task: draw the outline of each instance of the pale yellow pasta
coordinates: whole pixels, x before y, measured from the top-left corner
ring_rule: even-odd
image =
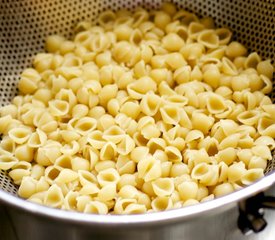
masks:
[[[20,197],[27,198],[31,197],[36,191],[36,187],[37,181],[31,177],[27,176],[23,178],[22,181],[18,190],[18,194]]]
[[[111,183],[107,185],[106,185],[100,189],[99,193],[98,191],[98,196],[97,196],[99,200],[104,202],[107,201],[114,199],[117,193],[116,186],[116,184],[115,183]]]
[[[213,48],[217,48],[219,45],[219,37],[216,33],[215,31],[211,30],[203,30],[198,35],[197,41],[202,44],[206,47],[211,49]]]
[[[166,196],[160,197],[159,196],[157,197],[152,201],[151,205],[153,210],[158,211],[168,210],[172,208],[173,207],[173,203],[170,197],[164,197]]]
[[[245,167],[245,164],[242,162],[235,162],[237,163],[233,163],[230,167],[229,165],[228,172],[228,181],[231,182],[235,182],[239,181],[246,172],[247,171]]]
[[[160,197],[169,196],[173,193],[174,189],[174,183],[172,179],[170,178],[160,178],[152,182],[152,186],[154,191],[156,195]]]
[[[194,182],[190,181],[185,181],[183,182],[177,186],[177,187],[179,194],[181,200],[185,201],[189,199],[195,199],[197,195],[198,191],[198,184]]]
[[[219,174],[217,165],[210,165],[206,163],[203,162],[196,165],[195,166],[192,170],[191,176],[192,178],[200,181],[200,183],[204,184],[206,186],[211,186],[215,185],[218,181]]]
[[[218,152],[216,156],[217,156],[217,157],[218,162],[222,162],[221,161],[227,164],[228,165],[232,164],[236,159],[237,157],[236,151],[233,147],[230,147],[226,148]]]
[[[43,177],[44,179],[45,177],[44,178],[45,172],[45,167],[42,166],[38,164],[36,164],[32,166],[31,171],[31,175],[34,179],[38,180]]]
[[[60,184],[65,183],[65,184],[73,181],[77,179],[78,177],[78,176],[77,172],[74,171],[70,169],[64,168],[64,170],[63,168],[56,179],[55,177],[55,182],[60,183]]]
[[[61,189],[58,185],[54,184],[48,190],[45,197],[44,202],[45,205],[53,207],[59,207],[63,205],[64,197]]]
[[[30,176],[31,172],[31,164],[29,162],[23,161],[19,161],[21,162],[16,163],[8,173],[10,177],[11,177],[15,184],[20,185],[21,181],[22,181],[23,177],[28,176]]]
[[[226,52],[225,52],[227,56],[231,58],[235,58],[246,55],[247,51],[247,50],[241,43],[234,41],[230,43],[229,44],[226,49]]]
[[[71,191],[67,193],[64,199],[64,208],[67,210],[77,210],[77,198],[79,195],[79,193],[75,191]]]
[[[34,149],[28,146],[28,144],[23,144],[15,148],[14,152],[14,156],[20,161],[32,162],[32,161],[34,157]]]
[[[271,98],[265,95],[272,92],[272,78],[274,69],[270,60],[264,60],[255,52],[250,54],[242,44],[231,40],[232,32],[226,28],[216,28],[213,19],[209,17],[199,18],[194,14],[184,10],[179,10],[171,3],[163,3],[161,10],[148,11],[139,7],[133,12],[122,10],[115,12],[108,10],[98,15],[98,27],[84,21],[76,25],[74,38],[68,40],[58,35],[51,35],[46,40],[45,48],[48,53],[39,53],[34,57],[33,68],[27,68],[21,74],[18,86],[19,93],[10,104],[0,108],[0,169],[6,171],[15,184],[19,185],[18,195],[33,202],[62,209],[99,214],[137,214],[184,207],[207,201],[243,188],[262,178],[275,146],[275,108]]]
[[[218,185],[214,188],[213,192],[215,196],[216,197],[223,196],[228,194],[234,191],[234,189],[231,183],[223,183],[219,185]]]
[[[86,204],[84,209],[84,213],[91,213],[102,214],[106,214],[108,213],[108,209],[106,205],[106,204],[103,203],[99,201],[90,201],[90,202]]]
[[[33,132],[28,140],[28,143],[27,143],[29,147],[36,148],[43,146],[46,142],[47,140],[47,136],[44,132],[39,129],[36,129],[36,132]]]
[[[161,175],[161,166],[160,162],[151,156],[147,156],[147,157],[140,160],[137,165],[138,175],[139,177],[143,178],[145,182],[151,181],[156,179],[160,177]]]
[[[249,162],[248,165],[247,169],[248,168],[249,169],[253,169],[260,168],[264,170],[265,168],[266,170],[267,163],[267,159],[261,158],[263,157],[256,156],[252,156],[252,157]]]

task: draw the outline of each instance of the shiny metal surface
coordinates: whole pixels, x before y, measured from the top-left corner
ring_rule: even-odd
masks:
[[[145,225],[135,226],[114,226],[105,228],[101,228],[97,226],[87,226],[75,223],[68,223],[43,216],[34,216],[30,213],[12,208],[6,207],[9,218],[0,214],[0,240],[45,240],[49,239],[70,240],[112,239],[127,240],[125,239],[138,240],[188,240],[220,239],[225,240],[274,240],[275,218],[275,212],[271,210],[266,210],[265,217],[268,223],[266,229],[261,233],[245,236],[238,230],[236,221],[238,216],[238,209],[235,205],[234,207],[225,211],[218,213],[213,213],[179,223],[162,225],[156,223],[154,227],[149,227]],[[11,228],[11,224],[7,221],[10,218],[15,230],[17,234],[12,233]],[[275,195],[275,185],[266,194]],[[144,214],[141,218],[147,218]],[[1,226],[10,226],[10,229],[6,227]],[[136,217],[132,216],[133,220]]]
[[[0,201],[3,205],[0,214],[0,240],[40,240],[53,238],[62,240],[85,239],[165,239],[169,240],[176,239],[196,240],[212,238],[226,240],[248,239],[253,240],[273,240],[272,231],[275,227],[275,214],[269,211],[266,215],[267,221],[271,222],[263,233],[247,237],[243,236],[237,228],[237,202],[245,198],[270,187],[275,181],[275,172],[256,183],[242,190],[213,201],[190,207],[158,213],[133,216],[101,216],[62,211],[41,206],[25,201],[16,197],[16,189],[12,182],[4,173],[0,171]],[[0,106],[8,103],[16,93],[16,85],[20,71],[31,64],[32,55],[43,50],[44,40],[49,34],[58,33],[68,37],[72,36],[72,29],[79,20],[87,20],[95,22],[97,14],[105,9],[117,10],[123,6],[132,9],[138,6],[149,8],[156,8],[160,6],[161,0],[88,0],[84,1],[72,0],[2,0],[0,4]],[[242,42],[252,51],[258,51],[265,58],[270,58],[274,60],[274,54],[275,46],[272,34],[274,30],[274,0],[251,1],[235,0],[214,1],[210,0],[175,0],[178,6],[194,12],[202,16],[211,16],[215,18],[217,25],[229,27],[235,34],[235,38]],[[266,170],[271,173],[275,165],[275,158]],[[17,233],[12,238],[12,232]],[[273,90],[273,98],[275,94]]]

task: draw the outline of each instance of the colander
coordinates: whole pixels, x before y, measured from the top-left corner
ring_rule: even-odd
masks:
[[[91,215],[54,209],[28,202],[17,197],[17,188],[4,171],[0,172],[0,200],[8,206],[7,210],[16,233],[17,239],[58,239],[108,239],[112,238],[125,239],[201,239],[216,237],[215,231],[221,228],[236,231],[235,225],[237,217],[236,205],[241,202],[245,204],[243,200],[267,189],[275,183],[275,156],[269,163],[264,178],[246,188],[223,197],[194,206],[169,211],[131,216]],[[98,14],[105,10],[117,10],[123,8],[133,10],[138,7],[149,9],[157,9],[162,5],[162,0],[26,0],[0,0],[0,105],[5,106],[16,95],[19,76],[23,69],[30,66],[34,55],[39,52],[43,52],[45,39],[48,35],[55,34],[63,35],[68,38],[72,37],[74,26],[80,21],[84,20],[96,23]],[[274,38],[275,20],[275,0],[269,0],[181,0],[173,1],[179,8],[188,10],[202,17],[209,16],[214,18],[216,25],[230,28],[234,34],[233,38],[244,44],[251,52],[256,50],[263,59],[270,59],[274,65],[275,43]],[[275,96],[275,88],[271,95],[273,101]],[[225,237],[221,238],[217,239],[230,239]],[[240,210],[245,211],[246,207]]]

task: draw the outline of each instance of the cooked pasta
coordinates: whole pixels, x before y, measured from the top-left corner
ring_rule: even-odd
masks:
[[[228,28],[216,28],[213,19],[209,17],[200,19],[194,14],[184,10],[179,10],[171,3],[164,3],[160,10],[148,11],[139,7],[134,13],[123,9],[115,12],[109,10],[99,14],[97,27],[88,22],[80,22],[75,29],[76,36],[69,40],[59,35],[48,36],[45,46],[47,53],[39,53],[34,58],[33,67],[23,70],[18,84],[19,94],[7,105],[0,108],[0,170],[6,171],[15,184],[19,185],[18,195],[35,203],[63,209],[98,214],[136,214],[184,207],[211,200],[251,184],[264,176],[264,172],[275,148],[275,106],[268,95],[272,90],[273,67],[270,60],[264,60],[255,52],[248,54],[247,50],[240,42],[231,41],[232,33]]]

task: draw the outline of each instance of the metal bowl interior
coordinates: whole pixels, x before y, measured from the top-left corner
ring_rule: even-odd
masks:
[[[97,14],[108,9],[117,10],[123,8],[132,10],[140,6],[149,9],[158,9],[163,1],[140,0],[136,1],[126,0],[93,0],[81,1],[73,0],[63,1],[53,0],[49,1],[27,0],[3,0],[0,5],[1,24],[0,29],[0,105],[4,107],[17,93],[16,87],[20,72],[25,68],[31,65],[32,57],[37,53],[43,51],[45,38],[51,34],[60,34],[70,38],[73,34],[72,30],[76,23],[82,20],[88,20],[96,24]],[[128,226],[133,225],[153,224],[157,222],[172,222],[189,218],[217,209],[228,207],[240,200],[266,189],[275,182],[275,160],[274,155],[266,170],[266,176],[262,179],[250,186],[226,196],[201,204],[180,209],[157,213],[152,213],[144,215],[130,216],[98,216],[94,217],[90,215],[53,209],[22,200],[16,196],[17,189],[5,172],[0,172],[0,199],[7,204],[20,208],[33,213],[55,218],[66,221],[74,221],[88,224],[116,226],[119,224]],[[184,0],[180,1],[173,1],[179,8],[188,10],[202,16],[210,16],[214,18],[217,26],[224,26],[230,28],[234,34],[234,38],[243,43],[251,51],[256,51],[265,59],[271,59],[274,65],[275,42],[273,38],[275,13],[274,12],[274,0],[255,1],[247,0],[202,1]],[[275,88],[271,95],[273,101],[275,96]]]

